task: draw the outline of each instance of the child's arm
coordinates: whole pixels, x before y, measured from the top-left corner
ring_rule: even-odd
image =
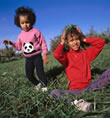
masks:
[[[47,55],[48,51],[46,42],[42,34],[40,32],[40,43],[43,54],[43,57],[42,58],[45,64],[48,64],[49,60],[48,56]]]
[[[86,36],[84,35],[79,27],[76,27],[77,31],[81,34],[82,38],[82,42],[85,42],[86,44]]]
[[[8,44],[12,46],[14,46],[12,47],[18,50],[21,50],[21,46],[22,46],[19,38],[16,43],[13,42],[9,40],[3,40],[4,45],[5,44]]]
[[[4,45],[5,44],[9,44],[13,46],[13,42],[9,40],[3,40]]]
[[[65,33],[64,31],[61,37],[61,42],[55,50],[53,55],[62,65],[66,67],[67,66],[67,62],[66,53],[65,55],[63,51],[65,39]]]
[[[98,57],[98,55],[103,48],[105,43],[105,40],[98,38],[90,37],[92,38],[87,38],[85,37],[80,29],[81,28],[76,27],[77,31],[82,34],[82,40],[83,42],[91,44],[91,47],[87,48],[86,52],[87,50],[87,56],[90,62],[96,58],[97,55]]]
[[[90,38],[86,38],[86,43],[92,44],[91,45],[91,47],[87,48],[87,55],[90,62],[96,58],[97,55],[98,57],[98,55],[104,47],[105,42],[106,41],[100,38],[96,38],[92,37]]]
[[[77,31],[82,34],[82,40],[83,42],[91,44],[91,47],[87,48],[86,52],[87,50],[87,57],[90,62],[96,58],[97,55],[98,57],[98,55],[103,48],[105,43],[105,40],[98,38],[90,37],[92,38],[87,38],[85,37],[80,29],[81,28],[76,27]]]
[[[61,45],[64,45],[65,41],[65,30],[62,34],[61,39]]]

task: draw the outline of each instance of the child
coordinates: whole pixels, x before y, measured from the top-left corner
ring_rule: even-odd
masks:
[[[91,84],[90,85],[91,75],[91,71],[90,66],[91,62],[95,59],[103,48],[105,43],[105,40],[98,38],[90,37],[92,38],[85,38],[85,36],[84,36],[79,28],[73,25],[71,25],[66,27],[61,37],[61,42],[55,50],[54,53],[54,57],[64,66],[66,73],[67,78],[69,85],[69,90],[54,90],[51,92],[51,96],[53,96],[57,101],[59,97],[65,101],[73,100],[71,99],[67,99],[65,98],[67,94],[70,95],[76,95],[81,93],[85,91],[91,91],[95,89],[103,87],[105,84],[109,84],[110,82],[110,70],[105,71],[100,77]],[[87,43],[91,45],[91,46],[86,49],[82,50],[80,47],[82,43]],[[65,46],[68,50],[64,51]]]
[[[43,91],[44,90],[47,90],[47,88],[45,88],[47,84],[47,80],[45,76],[43,65],[43,61],[47,64],[49,60],[47,56],[47,45],[45,40],[41,32],[37,29],[32,26],[35,24],[36,18],[35,13],[29,8],[21,7],[16,10],[15,21],[15,25],[16,25],[22,29],[22,31],[19,35],[16,43],[13,42],[8,40],[4,40],[3,43],[6,43],[12,45],[15,49],[20,50],[21,50],[26,60],[25,66],[26,74],[27,78],[34,84],[36,89],[39,90],[41,87]],[[34,74],[34,70],[36,67],[37,76],[38,74],[39,81],[35,78]],[[42,58],[41,54],[43,51],[43,60],[42,62]]]

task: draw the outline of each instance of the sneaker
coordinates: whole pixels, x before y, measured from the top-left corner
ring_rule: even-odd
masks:
[[[38,83],[35,87],[36,90],[39,91],[41,87],[41,83]]]
[[[48,90],[48,88],[46,87],[42,87],[41,90],[42,88],[42,92],[47,92]]]
[[[77,109],[81,111],[87,112],[91,112],[89,111],[93,110],[93,103],[87,102],[82,99],[78,100],[73,100],[75,101],[71,103],[74,104]]]
[[[35,87],[35,88],[38,92],[40,89],[43,93],[44,92],[48,91],[48,88],[47,87],[43,87],[41,83],[38,83]]]

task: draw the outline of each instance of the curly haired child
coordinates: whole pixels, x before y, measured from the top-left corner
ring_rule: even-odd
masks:
[[[3,43],[6,43],[11,45],[17,50],[21,50],[24,56],[26,61],[25,66],[26,75],[29,80],[34,84],[37,90],[41,88],[43,89],[44,88],[47,90],[45,87],[47,86],[47,79],[46,79],[43,66],[43,60],[44,62],[44,63],[48,63],[49,61],[47,54],[48,52],[47,45],[45,40],[41,32],[37,29],[33,27],[36,21],[36,16],[32,9],[31,8],[27,8],[23,6],[24,7],[20,7],[16,10],[16,14],[14,18],[15,25],[19,27],[22,31],[19,35],[17,40],[15,44],[14,42],[8,40],[4,40]],[[39,81],[35,78],[34,74],[34,70],[36,67],[37,76],[38,74]],[[43,59],[41,54],[43,51]]]

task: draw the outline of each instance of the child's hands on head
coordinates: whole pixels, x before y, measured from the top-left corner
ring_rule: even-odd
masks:
[[[61,45],[64,45],[65,39],[65,29],[63,33],[62,32],[61,41]]]
[[[13,45],[13,43],[9,40],[3,40],[4,45],[5,44],[8,44]]]
[[[82,35],[82,41],[85,42],[86,42],[86,38],[85,35],[84,35],[79,27],[76,27],[77,31]]]
[[[47,64],[48,64],[49,60],[48,56],[46,55],[48,54],[44,54],[42,58],[44,63]]]
[[[76,30],[80,33],[82,33],[81,29],[78,27],[76,27]]]

